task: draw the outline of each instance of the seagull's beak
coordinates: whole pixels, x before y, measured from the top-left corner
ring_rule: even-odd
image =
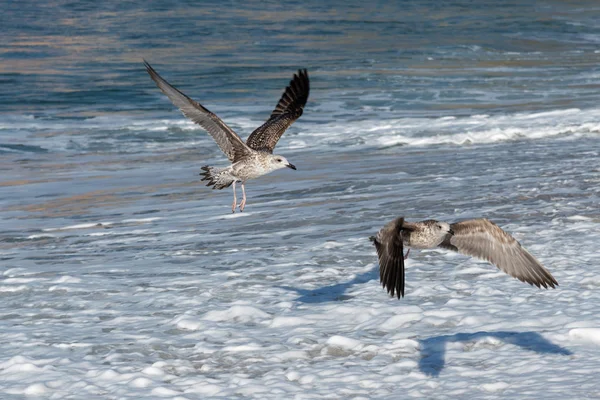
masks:
[[[454,235],[454,231],[451,229],[450,228],[448,232],[450,235]]]
[[[298,169],[293,165],[294,164],[288,163],[286,166],[289,168],[293,169],[294,170]]]

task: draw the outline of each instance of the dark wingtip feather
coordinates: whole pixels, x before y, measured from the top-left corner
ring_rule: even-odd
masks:
[[[142,59],[146,70],[151,76],[155,74],[156,74],[156,72],[153,68],[147,61],[148,60]]]
[[[380,273],[380,283],[390,296],[400,299],[404,297],[405,291],[405,282],[404,259],[402,240],[402,232],[404,220],[401,216],[385,225],[379,232],[376,237],[369,237],[374,243],[376,248],[379,261]]]

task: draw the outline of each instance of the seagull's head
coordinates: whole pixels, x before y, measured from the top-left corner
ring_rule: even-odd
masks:
[[[436,239],[432,239],[436,243],[431,246],[436,246],[444,240],[449,235],[454,235],[454,232],[451,227],[448,223],[435,220],[422,221],[425,223],[425,229],[428,230],[430,235]]]
[[[293,164],[289,163],[285,157],[278,155],[271,155],[269,159],[269,164],[272,169],[273,170],[280,169],[285,167],[290,168],[294,170],[296,170],[296,168]]]
[[[445,222],[440,222],[438,221],[435,226],[435,228],[439,231],[441,235],[448,235],[446,234],[454,235],[454,231],[451,228],[450,224],[449,224]]]

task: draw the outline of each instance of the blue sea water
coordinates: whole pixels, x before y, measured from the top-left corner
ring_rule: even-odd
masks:
[[[563,398],[567,387],[573,398],[599,395],[600,339],[600,256],[596,249],[600,235],[600,5],[592,1],[503,2],[433,1],[311,1],[282,1],[2,2],[0,25],[0,391],[6,399],[32,394],[52,398],[108,398],[311,398],[486,397],[501,393],[518,398]],[[432,218],[447,220],[487,217],[509,231],[550,270],[562,286],[554,291],[539,291],[502,274],[490,265],[441,251],[412,252],[407,264],[407,296],[398,302],[379,287],[375,253],[367,238],[398,214],[414,220]],[[296,69],[308,68],[312,89],[303,116],[285,133],[276,150],[299,168],[267,175],[247,184],[248,204],[244,213],[231,214],[231,190],[213,191],[201,184],[198,174],[202,165],[228,165],[212,138],[178,112],[147,76],[141,60],[147,59],[164,78],[220,116],[244,138],[268,116]]]

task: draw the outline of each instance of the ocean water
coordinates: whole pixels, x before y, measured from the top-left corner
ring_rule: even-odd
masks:
[[[83,2],[3,2],[0,23],[0,395],[3,400],[31,396],[56,399],[223,398],[298,399],[495,398],[592,398],[600,396],[600,254],[597,249],[600,237],[600,6],[594,1],[503,2],[433,1],[379,2],[286,2],[273,2]],[[376,253],[367,238],[399,214],[410,220],[433,218],[450,221],[486,216],[511,233],[550,270],[561,286],[555,290],[538,290],[505,275],[489,264],[445,251],[410,251],[405,299],[391,299],[379,285]],[[203,186],[198,175],[201,165],[227,166],[227,160],[207,134],[182,116],[154,85],[142,67],[144,57],[169,81],[221,117],[244,138],[267,118],[296,69],[309,68],[311,93],[303,116],[285,133],[276,150],[299,168],[281,170],[248,183],[246,211],[231,215],[231,190],[215,191]]]

